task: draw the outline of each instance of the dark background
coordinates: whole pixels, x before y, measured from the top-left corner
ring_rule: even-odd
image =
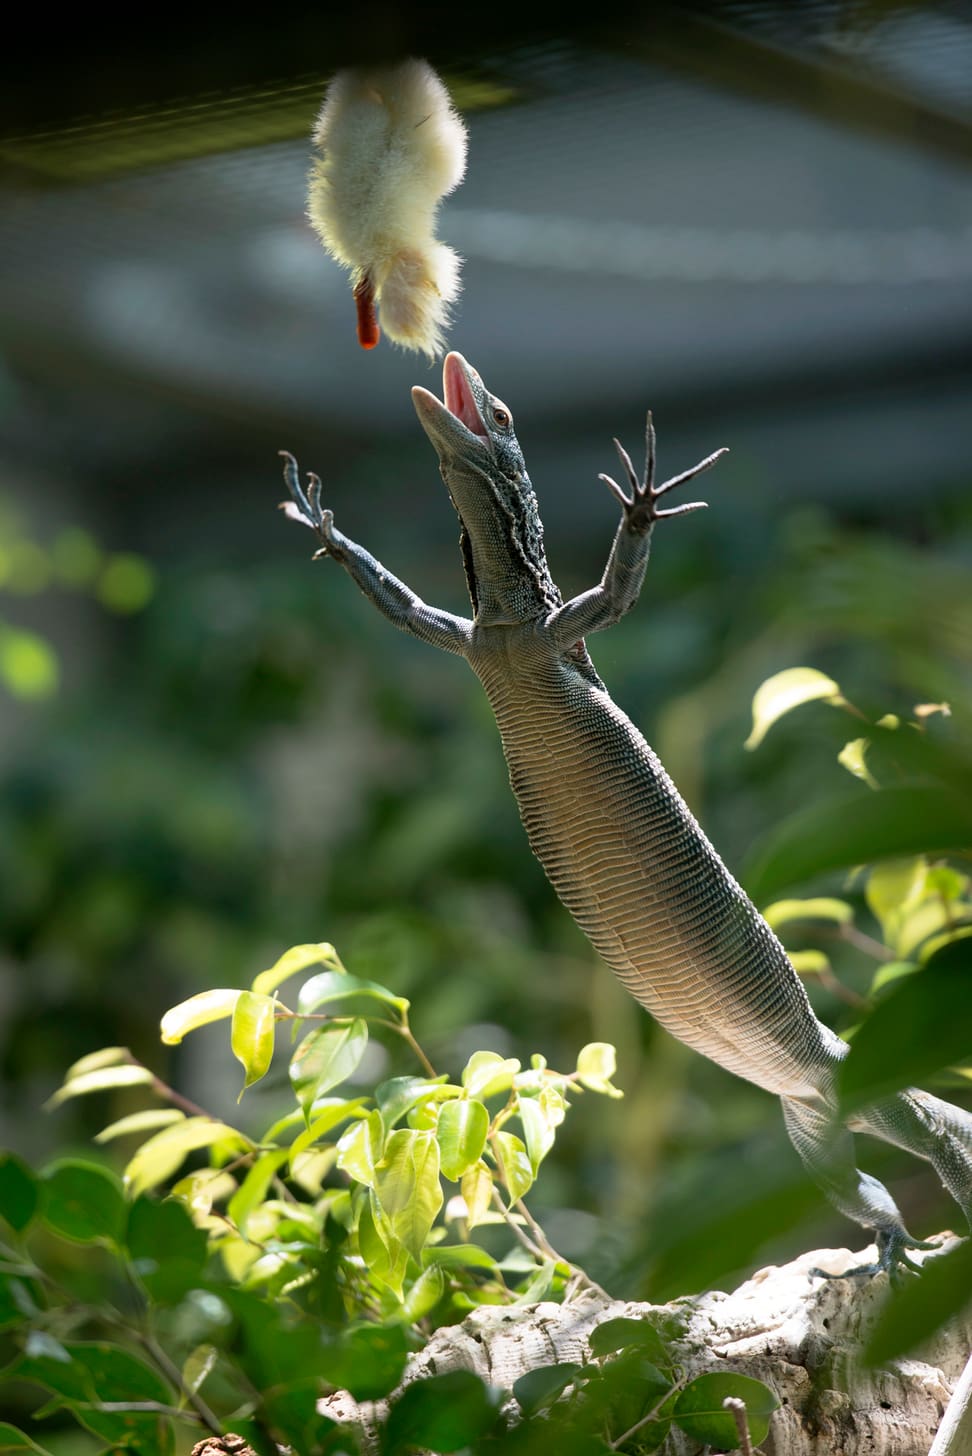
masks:
[[[586,1040],[617,1043],[624,1103],[586,1097],[575,1109],[533,1199],[553,1241],[616,1291],[642,1292],[673,1238],[710,1248],[712,1279],[825,1242],[861,1242],[802,1178],[773,1100],[673,1043],[621,992],[559,906],[525,845],[487,705],[467,668],[394,634],[331,563],[309,564],[309,539],[278,517],[280,446],[320,473],[340,525],[434,603],[465,609],[454,516],[407,395],[415,381],[439,390],[439,371],[388,346],[359,351],[347,278],[321,251],[303,216],[309,129],[333,68],[420,53],[440,69],[470,127],[467,181],[442,208],[441,232],[467,259],[451,339],[513,410],[544,517],[551,568],[567,594],[598,579],[616,514],[596,472],[614,469],[612,434],[638,452],[646,405],[655,410],[662,472],[672,474],[722,444],[733,452],[704,483],[711,510],[660,529],[641,607],[591,649],[614,696],[647,733],[733,871],[740,871],[766,831],[815,797],[851,783],[835,761],[832,711],[819,705],[781,724],[755,755],[743,752],[753,691],[770,672],[804,663],[832,673],[852,700],[880,712],[948,699],[957,733],[968,723],[972,634],[969,406],[972,375],[972,16],[967,6],[941,4],[734,4],[625,8],[605,3],[584,32],[508,7],[354,7],[123,31],[61,30],[4,59],[0,206],[0,1140],[33,1157],[89,1147],[90,1132],[139,1099],[40,1109],[70,1061],[105,1044],[124,1043],[213,1111],[259,1129],[289,1095],[281,1085],[234,1105],[240,1079],[222,1027],[163,1050],[156,1029],[166,1007],[208,986],[246,984],[292,942],[334,940],[350,968],[413,998],[415,1030],[439,1068],[455,1073],[478,1046],[569,1067]],[[890,1179],[917,1232],[936,1230],[956,1217],[922,1166],[871,1146],[867,1165]],[[849,985],[866,990],[873,966],[850,952],[836,962]],[[846,1028],[847,1008],[812,990],[820,1015]]]

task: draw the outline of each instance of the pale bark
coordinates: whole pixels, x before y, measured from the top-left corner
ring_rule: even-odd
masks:
[[[686,1339],[675,1349],[678,1362],[690,1376],[707,1371],[733,1371],[763,1380],[782,1401],[761,1449],[768,1456],[926,1456],[972,1351],[972,1312],[939,1333],[921,1350],[882,1369],[865,1369],[858,1358],[861,1344],[887,1296],[886,1275],[826,1279],[814,1275],[817,1268],[836,1275],[873,1260],[874,1250],[853,1253],[843,1249],[813,1251],[785,1266],[764,1268],[731,1294],[715,1292],[677,1301],[671,1307],[687,1318]],[[519,1375],[543,1365],[590,1359],[588,1338],[595,1326],[610,1318],[644,1316],[656,1307],[589,1296],[564,1305],[548,1303],[519,1308],[485,1306],[473,1312],[461,1325],[439,1329],[408,1365],[403,1385],[428,1375],[464,1368],[508,1392]],[[357,1425],[367,1450],[372,1450],[387,1403],[357,1403],[341,1392],[325,1401],[322,1408],[333,1418]],[[674,1431],[663,1449],[665,1456],[694,1456],[698,1445]],[[510,1394],[503,1409],[513,1422],[519,1412]]]

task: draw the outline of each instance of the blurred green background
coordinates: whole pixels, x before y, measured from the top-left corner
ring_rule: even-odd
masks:
[[[636,452],[650,404],[665,475],[725,443],[733,452],[705,482],[710,511],[661,528],[640,608],[590,647],[613,696],[645,731],[730,867],[738,873],[768,831],[815,798],[852,784],[837,763],[832,709],[817,704],[782,722],[755,754],[743,751],[753,691],[773,671],[803,663],[830,673],[861,709],[908,715],[914,703],[949,701],[958,740],[972,711],[972,508],[969,437],[972,199],[968,178],[972,24],[947,4],[601,6],[597,27],[573,34],[500,10],[489,21],[358,5],[354,23],[300,11],[223,37],[165,29],[151,50],[136,36],[88,37],[83,67],[67,32],[46,56],[49,77],[9,73],[0,168],[0,1141],[33,1158],[88,1149],[91,1131],[139,1102],[40,1110],[72,1059],[121,1042],[213,1113],[264,1126],[287,1088],[257,1090],[236,1113],[238,1071],[219,1027],[173,1049],[158,1044],[158,1018],[174,1002],[210,986],[246,984],[293,942],[333,940],[349,968],[412,998],[414,1030],[439,1069],[455,1073],[479,1046],[569,1069],[585,1041],[615,1042],[624,1102],[577,1106],[531,1201],[555,1245],[617,1293],[677,1292],[678,1239],[711,1250],[686,1288],[819,1245],[861,1242],[803,1178],[773,1100],[674,1043],[621,991],[559,905],[527,848],[486,701],[468,668],[394,634],[331,562],[310,564],[310,539],[278,517],[280,447],[320,472],[338,523],[432,602],[464,610],[455,519],[407,397],[412,382],[438,389],[438,372],[388,347],[358,351],[350,291],[303,221],[306,134],[334,67],[422,53],[441,69],[470,125],[469,177],[442,211],[442,233],[468,260],[451,339],[512,408],[544,516],[551,567],[566,595],[598,580],[616,517],[596,471],[613,469],[612,434]],[[922,1234],[957,1218],[925,1168],[875,1144],[865,1155]],[[865,990],[874,966],[854,947],[836,946],[833,964],[850,987]],[[819,1015],[844,1028],[854,1013],[811,987]]]

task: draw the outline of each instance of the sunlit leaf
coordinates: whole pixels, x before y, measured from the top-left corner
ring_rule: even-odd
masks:
[[[915,973],[919,968],[916,963],[908,961],[894,961],[884,963],[878,968],[873,977],[870,988],[871,995],[875,995],[896,981]]]
[[[389,1456],[396,1456],[417,1447],[441,1453],[451,1453],[471,1445],[495,1424],[502,1392],[485,1385],[477,1376],[467,1371],[457,1370],[416,1381],[409,1385],[391,1408],[386,1425],[385,1449]]]
[[[492,1171],[480,1160],[464,1173],[461,1180],[461,1193],[466,1206],[468,1227],[473,1228],[481,1223],[491,1206],[493,1187]]]
[[[498,1131],[491,1140],[491,1146],[496,1157],[501,1179],[507,1188],[511,1204],[524,1195],[532,1185],[534,1178],[533,1168],[525,1146],[521,1139],[513,1134]]]
[[[311,1122],[293,1141],[290,1147],[291,1162],[327,1133],[347,1119],[356,1117],[367,1104],[367,1099],[363,1098],[348,1099],[319,1099],[315,1102],[313,1116]]]
[[[926,877],[926,888],[947,902],[959,900],[970,887],[970,878],[947,865],[937,865],[929,868]]]
[[[231,1197],[238,1185],[232,1174],[218,1168],[203,1168],[185,1176],[172,1186],[171,1195],[183,1202],[198,1225],[205,1226],[204,1222],[214,1205]]]
[[[155,1080],[153,1073],[146,1068],[138,1065],[125,1064],[111,1066],[79,1075],[63,1085],[48,1099],[45,1108],[52,1109],[70,1098],[109,1089],[149,1084]]]
[[[677,1396],[673,1409],[674,1420],[693,1440],[723,1449],[736,1450],[739,1443],[736,1424],[731,1414],[722,1409],[722,1403],[728,1396],[740,1399],[745,1403],[747,1424],[753,1445],[759,1445],[768,1434],[770,1417],[780,1404],[775,1394],[761,1381],[737,1373],[717,1371],[701,1375],[692,1380]]]
[[[420,1258],[422,1249],[444,1199],[439,1178],[439,1149],[434,1133],[397,1128],[388,1138],[379,1168],[375,1192],[379,1203],[388,1218],[393,1233],[416,1260]]]
[[[822,951],[815,949],[805,949],[797,951],[788,951],[788,958],[799,976],[819,975],[831,969],[829,957]]]
[[[903,913],[920,899],[924,891],[927,874],[927,860],[922,856],[888,861],[873,868],[868,875],[865,894],[868,905],[887,935],[899,924]]]
[[[866,756],[872,740],[865,737],[860,737],[847,742],[837,755],[837,762],[850,773],[873,789],[877,789],[881,786],[868,767],[866,761]]]
[[[555,1139],[555,1129],[557,1124],[548,1113],[539,1098],[520,1096],[518,1103],[518,1114],[523,1127],[524,1138],[531,1165],[535,1176],[540,1163],[553,1146]]]
[[[368,998],[388,1007],[401,1016],[408,1012],[410,1003],[406,998],[395,995],[379,984],[352,976],[343,971],[327,970],[313,977],[302,986],[298,998],[298,1012],[303,1015],[310,1015],[324,1005],[353,998]]]
[[[752,706],[753,720],[752,730],[744,745],[746,749],[753,750],[760,744],[771,726],[791,710],[808,702],[822,699],[835,704],[843,702],[838,684],[815,668],[795,667],[780,671],[762,683],[755,693]]]
[[[489,1113],[481,1102],[466,1097],[443,1103],[439,1116],[436,1135],[440,1146],[442,1171],[448,1179],[457,1180],[479,1161],[484,1148],[489,1127]]]
[[[158,1108],[145,1110],[126,1116],[110,1124],[96,1134],[94,1140],[98,1143],[105,1143],[120,1137],[162,1128],[184,1120],[185,1114],[177,1109]]]
[[[130,1161],[125,1170],[124,1179],[129,1192],[134,1196],[164,1181],[179,1168],[189,1153],[204,1147],[211,1147],[225,1139],[228,1143],[241,1151],[248,1146],[247,1140],[239,1133],[222,1122],[202,1116],[195,1116],[162,1130],[141,1146]]]
[[[406,1076],[393,1078],[379,1085],[375,1095],[386,1131],[390,1131],[399,1119],[420,1103],[430,1098],[445,1100],[461,1096],[462,1089],[448,1084],[446,1075],[434,1079]]]
[[[851,1050],[838,1069],[838,1083],[844,1112],[923,1081],[939,1070],[967,1059],[972,1042],[972,940],[960,939],[942,948],[918,974],[904,978],[874,1009],[855,1034]]]
[[[127,1219],[128,1209],[117,1178],[105,1168],[80,1160],[63,1158],[45,1170],[42,1178],[43,1196],[42,1216],[46,1224],[63,1237],[79,1243],[107,1241],[115,1243],[121,1239]]]
[[[750,895],[759,903],[791,884],[800,883],[822,873],[897,856],[961,849],[972,842],[972,808],[962,795],[931,784],[885,788],[869,794],[859,790],[814,805],[794,815],[766,838],[744,876]]]
[[[334,947],[329,943],[297,945],[287,950],[269,969],[262,972],[252,982],[251,990],[257,995],[270,995],[289,977],[314,965],[321,964],[341,971],[342,967]]]
[[[231,1034],[231,1050],[244,1069],[245,1074],[244,1091],[265,1076],[272,1062],[275,1038],[275,1020],[277,1003],[269,996],[243,991],[238,995],[233,1011]]]
[[[105,1067],[132,1061],[131,1053],[127,1047],[112,1046],[84,1055],[70,1066],[64,1076],[64,1082],[68,1083],[75,1078]]]
[[[774,902],[762,911],[764,918],[773,930],[778,932],[782,926],[796,922],[823,921],[845,925],[853,920],[853,908],[844,901],[835,898],[819,897],[807,899],[787,899]]]
[[[28,1227],[36,1212],[39,1200],[38,1183],[33,1173],[21,1159],[11,1152],[0,1150],[0,1215],[14,1231],[20,1233]]]
[[[359,1250],[367,1268],[374,1277],[386,1285],[401,1299],[409,1255],[404,1245],[393,1233],[389,1217],[381,1207],[373,1190],[369,1190],[367,1197],[360,1206],[357,1231]]]
[[[349,1078],[360,1064],[368,1043],[368,1029],[366,1020],[358,1018],[347,1024],[325,1025],[314,1029],[302,1040],[292,1058],[289,1070],[292,1087],[309,1124],[311,1110],[315,1100]]]
[[[616,1050],[611,1044],[595,1042],[585,1045],[578,1054],[576,1071],[581,1084],[591,1090],[616,1098],[623,1097],[623,1092],[612,1084],[610,1080],[616,1070]]]
[[[161,1040],[166,1044],[178,1044],[187,1033],[213,1021],[231,1017],[241,992],[234,988],[216,988],[197,994],[167,1011],[161,1019]]]
[[[514,1076],[520,1069],[521,1064],[517,1059],[503,1058],[491,1051],[478,1051],[471,1056],[461,1076],[462,1085],[469,1097],[485,1099],[509,1090],[512,1086]]]
[[[380,1113],[376,1110],[354,1122],[343,1134],[337,1145],[337,1166],[356,1181],[372,1188],[377,1186],[377,1165],[381,1159],[384,1141],[384,1129]]]

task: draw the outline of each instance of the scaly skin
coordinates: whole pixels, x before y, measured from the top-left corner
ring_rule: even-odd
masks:
[[[431,608],[335,527],[314,475],[305,494],[293,458],[284,453],[289,515],[314,529],[322,545],[393,624],[425,642],[465,657],[485,688],[498,723],[514,793],[530,842],[558,895],[600,954],[633,994],[671,1033],[727,1069],[780,1097],[788,1134],[809,1172],[840,1211],[877,1235],[880,1269],[908,1266],[907,1248],[927,1246],[909,1236],[888,1189],[855,1166],[851,1126],[894,1143],[928,1160],[972,1222],[972,1115],[914,1089],[870,1106],[846,1127],[836,1121],[835,1071],[848,1046],[817,1019],[782,945],[722,862],[642,735],[610,698],[587,653],[584,637],[617,621],[638,600],[655,521],[701,508],[701,502],[662,510],[665,494],[716,463],[723,450],[659,487],[654,484],[654,432],[649,415],[645,475],[639,480],[627,454],[615,440],[629,490],[602,476],[621,506],[621,518],[602,581],[565,604],[546,566],[540,517],[508,410],[459,354],[449,354],[444,365],[444,403],[417,386],[412,395],[419,418],[439,456],[441,473],[460,518],[462,554],[474,615],[469,619]]]

